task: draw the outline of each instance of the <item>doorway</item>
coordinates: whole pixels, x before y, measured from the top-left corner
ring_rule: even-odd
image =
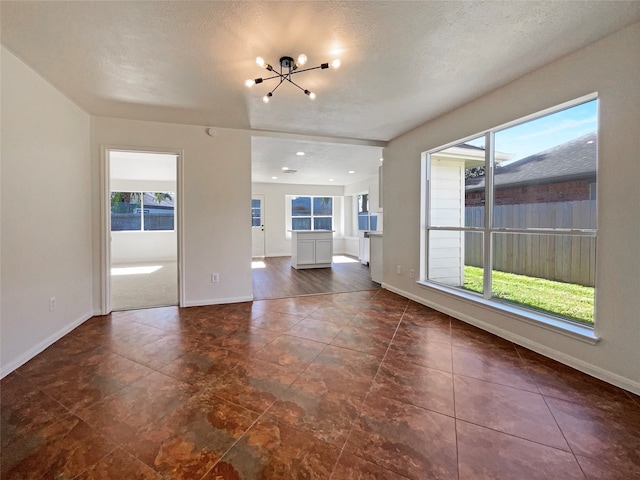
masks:
[[[178,187],[177,176],[179,156],[175,153],[153,152],[143,152],[109,149],[107,153],[108,193],[107,204],[109,241],[108,246],[108,310],[126,310],[175,305],[179,305],[178,218],[177,199]]]
[[[252,231],[252,257],[265,257],[265,236],[264,229],[265,231],[264,218],[264,202],[265,196],[262,194],[253,194],[252,197],[251,209]]]

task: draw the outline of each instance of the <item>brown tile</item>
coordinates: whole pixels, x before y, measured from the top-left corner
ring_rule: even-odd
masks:
[[[569,452],[542,445],[458,420],[457,427],[459,474],[459,480],[487,480],[524,479],[530,480],[569,479],[584,480],[584,476],[574,456]]]
[[[377,328],[370,328],[364,329],[360,327],[351,326],[351,325],[344,327],[340,333],[332,340],[331,345],[358,351],[379,357],[383,357],[392,338],[395,328],[391,327],[381,326]]]
[[[385,358],[393,362],[399,362],[416,364],[448,372],[452,372],[453,367],[452,360],[452,349],[450,343],[445,343],[430,340],[411,337],[396,333],[388,350]]]
[[[191,336],[201,343],[210,343],[229,335],[236,331],[240,328],[240,324],[227,322],[222,317],[215,316],[209,317],[196,318],[195,320],[185,322],[181,329],[181,334]]]
[[[308,315],[305,319],[333,323],[344,326],[350,322],[355,317],[358,312],[357,307],[342,306],[336,305],[332,303],[317,310]]]
[[[369,395],[360,418],[354,423],[354,427],[345,447],[347,451],[389,470],[412,479],[451,479],[457,477],[455,422],[453,418],[415,406],[376,395]]]
[[[131,320],[129,316],[121,318],[114,318],[102,317],[98,320],[94,321],[95,317],[86,322],[74,330],[71,334],[89,343],[107,348],[117,353],[127,354],[142,346],[157,340],[167,335],[167,331]]]
[[[81,359],[77,355],[64,361],[53,361],[47,362],[48,358],[38,356],[22,367],[19,371],[70,410],[75,411],[103,399],[145,376],[153,372],[151,369],[102,348],[97,348],[83,355]]]
[[[515,344],[467,323],[455,319],[451,319],[451,326],[452,344],[455,346],[461,346],[482,351],[495,350],[505,350],[511,353],[515,350]]]
[[[275,332],[249,326],[243,326],[231,333],[211,343],[213,345],[220,346],[244,357],[250,356],[254,355],[256,351],[275,340],[280,334]]]
[[[530,376],[536,383],[540,392],[544,395],[562,399],[594,405],[598,404],[603,408],[614,407],[620,405],[627,405],[633,402],[627,392],[558,362],[521,347],[516,347],[522,358]]]
[[[640,477],[640,409],[635,406],[624,405],[613,408],[604,409],[599,405],[571,402],[549,397],[544,398],[550,409],[572,450],[575,454],[598,460],[602,460],[605,464],[615,459],[614,463],[617,467],[628,470]]]
[[[100,435],[77,417],[71,414],[65,414],[56,421],[45,425],[40,429],[22,437],[16,438],[3,449],[0,458],[0,471],[3,479],[21,479],[30,480],[38,478],[65,479],[71,479],[83,472],[113,450],[115,446]]]
[[[176,360],[197,347],[198,343],[193,337],[177,334],[167,334],[159,339],[138,347],[121,354],[127,358],[153,369],[157,370]]]
[[[316,439],[312,436],[272,420],[263,419],[256,423],[213,468],[202,480],[240,479],[245,480],[328,479],[339,455],[339,449]]]
[[[489,349],[485,351],[474,348],[468,348],[453,345],[452,349],[453,359],[453,373],[459,374],[490,382],[538,393],[537,385],[529,376],[522,361],[514,350]]]
[[[345,451],[342,454],[337,464],[331,477],[332,480],[343,480],[347,479],[352,480],[406,480],[407,478],[389,470],[383,468],[358,456]]]
[[[362,404],[362,397],[357,395],[351,395],[344,389],[333,390],[321,379],[303,373],[280,397],[267,411],[268,416],[311,434],[320,439],[341,448],[351,428],[353,422],[358,415]]]
[[[542,396],[539,394],[457,375],[454,377],[455,387],[455,404],[456,418],[549,446],[569,451],[569,448],[564,438]]]
[[[390,312],[384,310],[379,307],[372,307],[365,309],[360,309],[356,315],[351,320],[347,326],[355,327],[367,330],[389,331],[392,335],[400,322],[402,317],[402,311]]]
[[[62,416],[68,413],[66,409],[51,397],[38,389],[30,382],[14,372],[1,380],[0,385],[1,408],[0,449],[20,439],[28,437],[34,434],[55,422]]]
[[[369,390],[381,362],[381,358],[361,352],[329,345],[325,349],[304,372],[304,376],[321,380],[329,390],[343,392],[353,396],[364,397]]]
[[[161,372],[174,378],[181,381],[196,385],[205,385],[214,383],[224,376],[236,365],[243,360],[242,356],[224,348],[211,344],[196,344],[189,352],[167,365],[160,369]]]
[[[251,326],[253,327],[280,333],[284,333],[294,326],[302,321],[304,317],[302,316],[296,315],[275,311],[268,311],[263,314],[251,320]]]
[[[385,358],[375,378],[371,391],[383,396],[438,412],[450,416],[454,416],[454,397],[453,378],[451,373],[441,371],[415,364],[389,361]]]
[[[78,415],[90,425],[106,435],[119,444],[127,443],[135,440],[139,430],[150,424],[159,420],[184,404],[189,397],[194,391],[193,387],[158,372],[154,372],[149,375],[133,383],[101,401],[79,410]]]
[[[157,422],[140,431],[136,437],[126,444],[126,448],[139,459],[156,470],[164,478],[191,480],[201,478],[248,429],[259,416],[255,413],[216,397],[208,392],[204,391],[194,395],[183,405]]]
[[[108,480],[117,479],[138,480],[162,480],[161,475],[152,469],[119,448],[118,448],[80,475],[74,480]]]
[[[298,337],[328,344],[337,336],[344,327],[344,326],[338,323],[326,321],[321,321],[316,319],[308,318],[299,323],[288,331],[287,334]]]
[[[128,320],[132,320],[141,323],[173,333],[178,333],[181,329],[181,322],[190,315],[186,313],[190,310],[187,308],[180,308],[176,306],[170,306],[166,307],[160,307],[120,312],[116,312],[126,315]],[[115,317],[115,311],[112,315]]]
[[[246,360],[241,362],[216,382],[203,388],[210,393],[224,399],[242,406],[258,413],[262,413],[279,398],[298,376],[298,372],[267,362],[257,360]]]
[[[594,459],[577,455],[575,456],[583,472],[588,480],[628,480],[638,478],[638,474],[637,471],[626,469],[624,465],[620,465],[615,459]]]
[[[264,361],[280,365],[299,372],[305,369],[327,345],[325,344],[289,335],[282,335],[270,343],[260,350],[256,352],[255,357]]]
[[[428,343],[439,342],[451,345],[452,341],[451,336],[451,330],[448,323],[443,325],[438,322],[415,322],[406,315],[404,315],[402,321],[399,326],[396,334],[411,339],[416,343]]]

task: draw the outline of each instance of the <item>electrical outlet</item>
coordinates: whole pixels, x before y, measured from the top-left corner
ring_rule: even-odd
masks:
[[[49,311],[52,312],[56,309],[56,297],[54,296],[55,297],[50,297],[49,302]]]
[[[400,275],[402,274],[402,269],[401,265],[397,265],[396,270],[397,274]]]
[[[219,273],[212,273],[211,276],[211,283],[219,283]]]
[[[415,271],[414,269],[410,269],[409,275],[411,279],[414,279],[415,277]]]

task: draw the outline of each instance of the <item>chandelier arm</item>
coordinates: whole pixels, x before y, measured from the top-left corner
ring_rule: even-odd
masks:
[[[275,71],[276,75],[269,77],[264,78],[261,80],[265,81],[270,80],[276,78],[281,78],[284,76],[282,75],[281,75],[276,72]]]
[[[284,82],[284,77],[282,77],[280,81],[276,87],[271,90],[272,95],[278,87]]]
[[[305,69],[292,71],[291,70],[290,75],[301,73],[308,71],[309,71],[322,68],[322,65],[319,65],[319,66],[307,68]]]
[[[306,93],[305,89],[300,86],[294,82],[290,79],[287,79],[289,82],[298,88],[306,94]]]

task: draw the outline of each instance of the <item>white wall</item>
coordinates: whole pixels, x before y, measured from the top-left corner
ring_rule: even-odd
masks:
[[[93,216],[100,219],[101,208],[100,153],[103,146],[122,148],[145,148],[151,151],[182,151],[182,181],[183,203],[181,208],[183,225],[182,263],[184,271],[183,283],[185,306],[251,300],[252,296],[251,253],[251,235],[249,218],[251,193],[251,137],[248,131],[219,128],[215,137],[207,136],[205,127],[101,117],[95,117],[93,122],[92,167]],[[101,224],[96,220],[93,231],[95,282],[97,286],[94,290],[94,305],[99,306],[101,302],[100,278],[101,274],[100,251]],[[213,284],[210,280],[213,272],[220,274],[220,283]]]
[[[385,222],[384,247],[384,284],[389,288],[466,320],[615,384],[640,394],[640,247],[640,190],[637,185],[640,178],[640,87],[640,24],[636,24],[611,36],[548,65],[508,85],[393,140],[385,150],[384,195]],[[422,152],[558,104],[592,93],[598,91],[600,102],[598,205],[598,247],[596,289],[596,332],[602,339],[594,346],[462,301],[417,284],[406,275],[395,275],[395,265],[402,265],[405,273],[412,267],[418,271],[420,258],[420,160]]]
[[[1,212],[2,223],[1,240],[1,376],[6,375],[92,315],[91,206],[89,148],[91,118],[2,46],[1,52],[1,89],[0,106],[2,143]],[[56,310],[49,311],[49,297],[56,297]]]
[[[132,263],[146,263],[158,261],[177,261],[177,230],[171,231],[117,231],[111,232],[111,261],[112,265]],[[110,182],[111,191],[132,192],[177,192],[177,186],[175,181],[120,179],[113,178]]]
[[[252,194],[261,194],[265,196],[264,207],[265,243],[265,256],[270,257],[291,255],[291,236],[287,232],[289,228],[287,211],[290,216],[290,205],[286,201],[286,195],[309,196],[324,196],[341,197],[334,200],[334,254],[343,253],[343,243],[338,239],[344,235],[343,204],[341,200],[345,188],[341,186],[304,185],[266,183],[252,183]]]

